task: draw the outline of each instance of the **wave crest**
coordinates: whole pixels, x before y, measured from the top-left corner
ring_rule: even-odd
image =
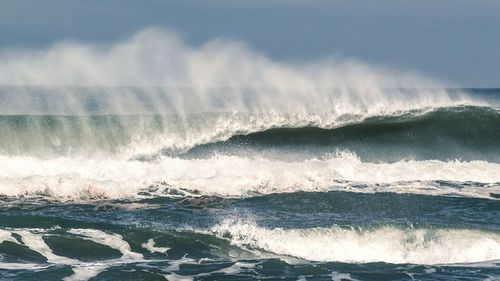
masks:
[[[283,113],[265,114],[240,114],[219,113],[179,116],[175,115],[103,116],[0,116],[0,152],[5,155],[23,155],[47,157],[60,156],[105,155],[122,158],[149,157],[162,153],[175,156],[190,151],[202,151],[234,146],[259,147],[301,145],[321,145],[333,148],[354,150],[356,145],[361,144],[371,150],[382,149],[381,144],[392,151],[396,147],[408,150],[418,156],[418,149],[426,149],[428,155],[422,159],[468,158],[467,151],[482,154],[483,158],[489,155],[494,158],[499,150],[500,133],[497,129],[500,125],[500,113],[497,108],[472,106],[453,106],[455,107],[434,108],[399,112],[386,115],[344,115],[338,116],[333,113],[315,114],[287,114]],[[441,150],[444,156],[438,157]]]

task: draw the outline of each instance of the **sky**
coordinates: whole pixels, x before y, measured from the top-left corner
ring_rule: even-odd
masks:
[[[110,43],[127,38],[149,26],[163,27],[175,32],[190,44],[196,46],[215,38],[227,38],[244,42],[253,49],[264,54],[274,60],[295,62],[319,60],[330,55],[342,58],[355,58],[371,64],[416,71],[435,78],[465,87],[500,87],[500,0],[448,0],[392,1],[348,0],[344,1],[298,0],[211,0],[186,0],[178,1],[162,0],[0,0],[0,49],[23,48],[42,49],[61,40],[72,40],[83,42]]]

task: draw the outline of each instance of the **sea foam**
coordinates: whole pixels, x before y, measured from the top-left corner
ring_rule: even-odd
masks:
[[[337,226],[327,228],[287,229],[276,228],[272,229],[260,227],[251,222],[246,222],[227,220],[211,228],[211,231],[221,237],[226,237],[235,245],[271,252],[280,255],[291,256],[312,261],[330,261],[354,263],[384,262],[391,263],[439,264],[460,263],[469,263],[496,260],[500,260],[500,234],[492,232],[464,229],[419,228],[411,229],[402,229],[390,226],[372,229],[359,227],[354,228],[344,228]]]
[[[301,161],[284,161],[267,159],[259,157],[215,156],[205,159],[186,159],[167,157],[154,161],[146,162],[135,160],[57,158],[53,159],[43,159],[31,157],[0,157],[0,194],[6,196],[45,196],[60,200],[140,198],[139,194],[148,193],[152,196],[167,196],[171,194],[189,196],[212,195],[226,197],[245,197],[257,195],[303,191],[320,192],[337,190],[369,193],[378,192],[387,192],[491,198],[493,194],[500,194],[500,164],[481,161],[400,161],[393,163],[374,163],[364,162],[351,153],[340,153],[324,159],[312,159]],[[435,181],[470,182],[479,184],[469,184],[457,189],[451,185],[441,185]]]

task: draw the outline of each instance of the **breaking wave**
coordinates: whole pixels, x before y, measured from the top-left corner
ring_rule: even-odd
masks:
[[[466,158],[470,154],[482,154],[482,158],[495,160],[500,149],[499,138],[500,112],[497,108],[472,106],[457,106],[432,109],[407,111],[386,115],[369,116],[322,114],[204,114],[181,116],[142,115],[138,116],[36,116],[30,115],[0,116],[0,152],[5,155],[28,155],[46,157],[80,155],[105,155],[123,158],[146,157],[156,154],[180,155],[191,150],[199,151],[230,147],[255,149],[273,147],[319,146],[352,150],[398,150],[402,159],[407,155],[421,156],[427,159]]]
[[[260,227],[253,223],[227,220],[213,227],[210,231],[220,237],[229,239],[232,244],[251,249],[261,250],[280,255],[291,256],[312,261],[330,261],[354,263],[368,263],[373,262],[429,264],[471,263],[496,260],[500,260],[500,234],[491,232],[469,229],[413,228],[406,229],[390,226],[375,228],[351,227],[347,228],[338,226],[326,228],[292,229],[285,229],[277,228],[271,229]]]
[[[246,197],[256,195],[305,191],[346,191],[370,193],[377,192],[386,192],[473,197],[495,199],[500,193],[500,164],[478,161],[400,161],[393,163],[368,163],[349,153],[340,153],[324,159],[312,159],[294,162],[232,156],[216,156],[206,159],[186,159],[166,157],[148,162],[134,160],[57,158],[51,159],[42,159],[31,157],[0,157],[0,195],[17,197],[22,196],[35,197],[40,196],[63,200],[108,199],[139,198],[143,196],[197,196]]]

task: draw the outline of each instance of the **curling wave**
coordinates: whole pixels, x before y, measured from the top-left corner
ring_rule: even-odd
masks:
[[[351,150],[365,159],[376,161],[397,161],[401,159],[425,160],[430,159],[482,159],[496,162],[500,161],[500,129],[500,112],[499,108],[471,106],[456,106],[452,107],[437,108],[429,111],[415,110],[394,115],[376,116],[366,118],[357,122],[355,118],[347,120],[344,124],[330,125],[312,122],[298,127],[282,124],[276,127],[272,125],[262,130],[252,133],[235,135],[224,141],[201,145],[191,150],[196,152],[205,151],[227,151],[233,147],[233,151],[243,148],[255,150],[284,149],[298,151],[306,148],[310,151],[327,151],[331,149]]]

